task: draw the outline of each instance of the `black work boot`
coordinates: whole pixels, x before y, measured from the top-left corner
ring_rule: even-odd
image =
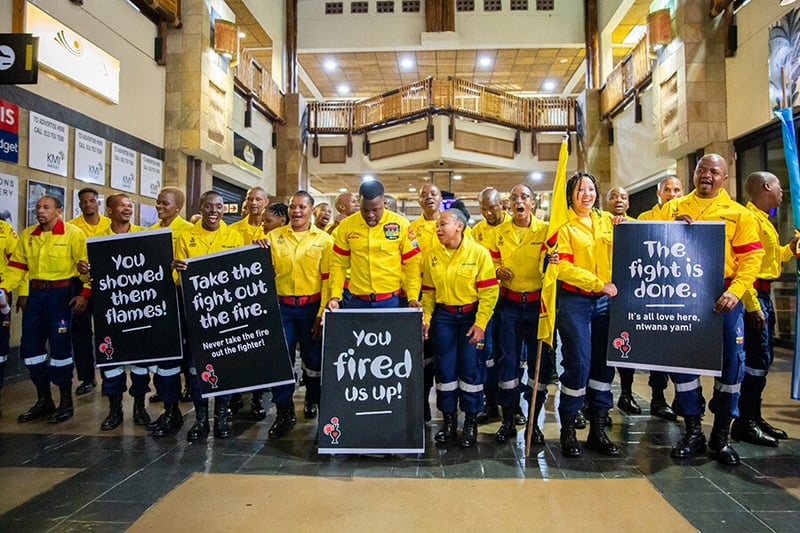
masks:
[[[459,440],[459,446],[463,448],[471,448],[475,446],[477,442],[477,413],[466,413],[465,416],[462,434]]]
[[[229,416],[237,416],[239,411],[244,407],[244,402],[241,393],[233,393],[227,403],[227,408],[229,411]],[[215,401],[215,415],[216,413],[216,399]]]
[[[505,443],[511,440],[516,440],[517,432],[515,422],[515,414],[516,406],[502,406],[502,411],[503,419],[500,427],[495,434],[495,440],[499,443]]]
[[[633,396],[631,391],[622,391],[619,398],[617,403],[617,407],[624,412],[629,414],[638,415],[642,413],[642,411],[640,407],[635,400]]]
[[[50,416],[48,421],[51,423],[59,423],[69,419],[74,415],[74,407],[70,382],[65,385],[57,385],[59,392],[59,402],[56,408]]]
[[[544,436],[539,426],[538,422],[543,405],[544,401],[538,401],[537,399],[537,404],[534,409],[534,413],[533,420],[529,420],[529,422],[532,426],[531,431],[532,429],[531,442],[533,444],[542,445],[545,441]],[[538,394],[542,394],[541,390]]]
[[[196,420],[194,424],[187,433],[187,441],[194,442],[203,439],[208,436],[210,430],[209,417],[209,403],[208,399],[202,399],[202,400],[194,402]]]
[[[270,428],[268,434],[270,439],[277,439],[286,436],[294,427],[296,423],[296,417],[293,403],[288,406],[277,406],[277,411],[276,420]]]
[[[179,431],[183,424],[183,417],[178,402],[165,402],[165,412],[158,418],[156,427],[152,429],[152,436],[158,438],[174,435]]]
[[[677,416],[671,406],[667,403],[662,390],[655,388],[651,388],[652,392],[650,407],[650,414],[668,421],[677,421]]]
[[[521,407],[519,403],[518,403],[515,409],[514,414],[514,421],[516,425],[525,425],[527,422],[527,418]]]
[[[253,391],[251,401],[251,412],[253,416],[256,420],[264,420],[267,415],[267,411],[263,403],[263,391]]]
[[[36,386],[37,392],[37,401],[29,410],[24,413],[19,415],[17,419],[19,423],[24,423],[35,420],[48,417],[54,412],[56,408],[52,399],[49,383]]]
[[[562,425],[560,435],[561,452],[563,456],[570,458],[576,458],[581,456],[581,450],[577,439],[576,432],[575,417],[561,417]]]
[[[487,401],[482,411],[477,414],[477,424],[486,424],[494,421],[500,418],[500,414],[499,409],[496,403],[491,403]]]
[[[588,409],[585,405],[583,408],[579,409],[575,416],[574,425],[576,429],[586,429],[587,423],[585,412]]]
[[[454,442],[457,438],[457,413],[443,413],[443,424],[440,430],[435,434],[434,439],[437,443],[441,443]]]
[[[122,394],[118,395],[114,395],[108,396],[109,404],[109,412],[106,418],[101,422],[101,430],[106,431],[116,429],[123,421],[124,417],[122,409]]]
[[[711,433],[708,444],[709,448],[713,453],[718,462],[730,466],[735,466],[740,464],[740,459],[738,453],[734,450],[729,441],[729,435],[732,418],[725,416],[715,415]]]
[[[675,458],[684,459],[689,458],[705,450],[706,440],[702,430],[701,418],[698,414],[691,416],[685,416],[685,425],[686,431],[684,435],[671,449],[671,456]]]
[[[586,442],[586,447],[609,456],[616,456],[620,455],[620,451],[616,445],[609,439],[605,431],[606,419],[608,415],[606,410],[593,408],[590,414],[590,422],[589,431]]]
[[[61,423],[73,417],[74,413],[74,408],[71,389],[71,382],[59,386],[60,396],[60,402],[58,407],[49,419],[49,423]]]
[[[133,415],[133,421],[135,425],[142,426],[146,426],[151,423],[151,418],[145,407],[144,395],[134,396]]]
[[[229,409],[229,400],[218,397],[214,401],[214,437],[222,439],[229,438],[232,432],[229,420],[231,413]]]
[[[761,408],[762,399],[759,398],[755,406],[754,417],[755,423],[762,431],[764,433],[771,436],[776,439],[784,440],[789,438],[787,432],[781,429],[775,427],[770,424],[762,417]]]
[[[763,432],[756,423],[754,415],[756,407],[757,398],[752,394],[742,394],[739,399],[739,405],[740,416],[733,421],[730,432],[731,437],[736,440],[762,446],[777,447],[778,441],[772,436]]]

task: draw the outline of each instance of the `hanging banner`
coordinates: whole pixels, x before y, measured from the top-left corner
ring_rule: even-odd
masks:
[[[425,448],[423,401],[423,365],[422,318],[421,310],[403,308],[399,309],[349,309],[326,312],[324,320],[322,375],[318,435],[318,450],[319,454],[423,453]]]
[[[100,137],[76,128],[75,133],[74,156],[74,177],[79,180],[89,183],[101,185],[105,185],[106,147],[106,140]]]
[[[64,123],[34,112],[29,111],[29,130],[28,167],[63,176],[67,176],[68,158],[68,126]]]
[[[186,260],[189,268],[180,272],[182,295],[186,316],[187,337],[204,398],[294,383],[294,369],[288,351],[281,321],[274,282],[274,272],[269,251],[257,246],[249,246]]]
[[[693,374],[720,376],[722,365],[722,336],[723,316],[713,311],[714,303],[724,290],[725,225],[717,222],[631,222],[615,225],[612,280],[618,290],[617,296],[611,299],[607,361],[610,366]]]
[[[116,143],[112,143],[111,170],[110,184],[113,188],[135,193],[136,191],[136,152]]]
[[[171,271],[172,251],[171,231],[167,229],[97,237],[87,239],[87,252],[91,267],[93,315],[95,332],[96,365],[100,367],[134,363],[153,363],[183,358],[177,297]]]

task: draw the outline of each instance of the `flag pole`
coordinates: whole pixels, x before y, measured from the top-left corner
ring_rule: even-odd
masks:
[[[536,398],[537,398],[541,359],[543,348],[543,341],[540,339],[537,344],[537,350],[535,362],[535,366],[531,399],[529,404],[528,423],[525,442],[526,446],[526,458],[530,457],[533,428],[538,425],[538,421],[534,419],[535,413]]]

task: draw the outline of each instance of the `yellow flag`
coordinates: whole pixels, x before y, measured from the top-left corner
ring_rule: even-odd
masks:
[[[560,149],[558,164],[550,204],[550,217],[547,234],[546,251],[548,255],[557,250],[558,231],[569,221],[566,194],[566,172],[568,156],[567,140],[566,135]],[[555,328],[558,264],[549,264],[545,261],[546,266],[543,278],[543,284],[541,292],[541,304],[538,327],[538,338],[552,347]]]

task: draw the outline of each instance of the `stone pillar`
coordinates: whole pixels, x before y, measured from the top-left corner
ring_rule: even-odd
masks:
[[[600,112],[600,106],[599,89],[586,89],[578,98],[578,104],[583,115],[582,128],[578,133],[580,140],[578,144],[578,170],[588,172],[596,177],[602,193],[608,190],[611,181],[610,170],[610,149],[608,143],[608,137],[607,124],[599,120]]]
[[[232,116],[233,110],[233,70],[227,59],[213,51],[212,30],[214,22],[206,0],[183,0],[182,5],[182,30],[169,32],[166,62],[165,148],[164,184],[177,186],[194,194],[211,188],[212,177],[211,164],[232,163],[233,151]],[[214,6],[217,16],[230,21],[236,20],[233,13],[222,1],[215,1]],[[187,198],[187,216],[191,207],[196,204],[197,198]],[[202,172],[198,172],[192,158],[201,161]],[[199,183],[188,184],[189,179],[200,180]]]
[[[288,94],[285,98],[285,124],[275,126],[278,139],[276,159],[276,196],[281,201],[299,189],[308,190],[310,186],[310,179],[308,175],[308,167],[301,138],[302,132],[302,126],[301,122],[306,103],[300,94]]]

